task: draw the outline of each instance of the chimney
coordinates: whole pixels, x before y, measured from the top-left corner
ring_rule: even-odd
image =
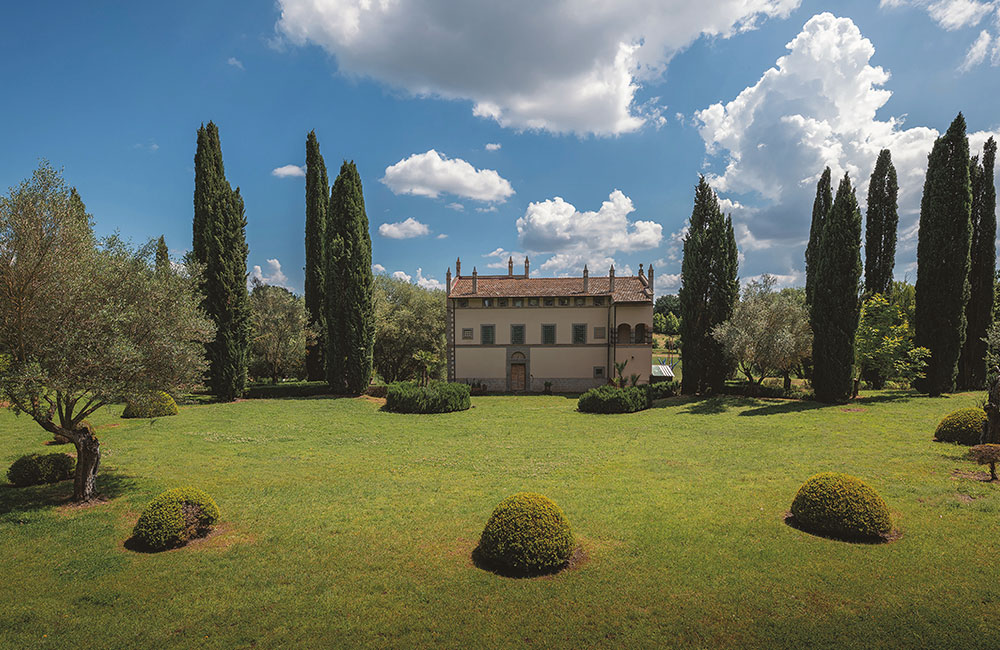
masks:
[[[525,278],[529,277],[529,259],[526,254],[524,262],[525,276]]]
[[[456,258],[456,270],[455,274],[457,278],[461,276],[461,265],[460,258]]]
[[[643,270],[643,264],[641,263],[640,262],[638,276],[643,285],[647,285],[647,281]]]
[[[473,294],[477,293],[478,287],[478,276],[477,271],[475,266],[472,273],[472,292]]]
[[[452,277],[450,267],[446,271],[446,295],[449,295],[451,290],[452,284]]]
[[[589,293],[589,272],[586,264],[583,271],[583,293]]]
[[[508,275],[512,277],[513,275],[513,263],[512,256],[510,256],[508,262]]]
[[[654,291],[654,269],[651,263],[648,269],[648,287],[651,293],[655,292]]]
[[[613,293],[615,289],[615,270],[613,264],[609,271],[609,292]]]

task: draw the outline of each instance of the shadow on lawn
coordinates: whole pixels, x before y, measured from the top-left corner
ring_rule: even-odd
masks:
[[[17,487],[10,484],[0,485],[0,521],[18,513],[33,511],[63,505],[72,505],[73,487],[73,479],[57,483],[37,486]],[[97,477],[98,501],[107,501],[118,497],[133,487],[135,483],[133,477],[114,471],[99,472]]]
[[[504,565],[494,562],[483,554],[478,543],[471,553],[472,564],[480,569],[502,577],[520,579],[528,579],[554,575],[561,572],[577,568],[586,562],[587,555],[582,546],[578,544],[566,564],[541,572],[514,571]]]
[[[786,512],[784,519],[784,523],[791,528],[812,536],[846,543],[864,545],[879,545],[894,542],[902,537],[902,532],[898,529],[893,529],[887,534],[883,536],[869,537],[864,537],[844,536],[831,533],[814,531],[806,527],[801,526],[790,512]]]

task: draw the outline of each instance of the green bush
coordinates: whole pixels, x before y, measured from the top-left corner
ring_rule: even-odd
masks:
[[[54,483],[71,478],[74,473],[76,462],[74,458],[65,453],[55,453],[46,455],[34,454],[28,454],[17,459],[9,468],[7,474],[8,480],[14,485],[20,487],[42,484]]]
[[[575,543],[569,522],[561,509],[551,500],[540,494],[522,492],[506,498],[496,506],[482,534],[478,550],[486,561],[506,573],[529,575],[555,571],[566,565],[573,551]]]
[[[442,382],[432,382],[427,386],[423,387],[414,382],[394,382],[388,386],[386,393],[386,410],[403,413],[441,413],[465,410],[471,408],[470,387],[465,384]]]
[[[583,412],[598,413],[630,413],[648,408],[652,399],[650,389],[646,386],[638,386],[618,387],[610,385],[604,385],[586,392],[578,399],[578,410]]]
[[[133,539],[145,548],[156,551],[182,546],[192,539],[207,534],[220,517],[218,506],[208,494],[195,488],[186,487],[169,490],[161,494],[151,501],[138,520],[133,531]]]
[[[676,379],[669,381],[664,381],[653,383],[649,385],[650,400],[666,398],[675,396],[679,394],[680,384]]]
[[[308,397],[332,394],[329,384],[324,381],[307,382],[303,381],[292,381],[275,384],[258,384],[249,386],[243,395],[245,399],[272,399],[285,398]]]
[[[366,389],[365,394],[371,397],[380,398],[386,398],[387,394],[387,386],[384,384],[372,384]]]
[[[873,489],[856,477],[840,473],[828,472],[814,475],[802,485],[795,496],[791,508],[793,520],[796,525],[808,531],[840,538],[859,540],[874,540],[885,537],[891,530],[891,519],[886,503]]]
[[[175,401],[170,395],[162,391],[156,391],[140,397],[128,403],[122,414],[121,418],[151,418],[177,415],[179,411]]]
[[[935,440],[946,442],[954,442],[965,445],[976,445],[982,442],[982,436],[987,420],[986,412],[980,407],[973,407],[956,410],[941,420],[935,432]]]

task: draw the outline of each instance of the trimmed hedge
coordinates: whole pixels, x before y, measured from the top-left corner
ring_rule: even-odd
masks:
[[[982,435],[987,422],[987,416],[984,410],[978,407],[959,409],[951,413],[941,420],[935,432],[935,439],[944,442],[953,442],[965,445],[977,445],[981,442]]]
[[[387,387],[386,394],[386,410],[402,413],[441,413],[465,410],[471,408],[470,387],[466,384],[443,382],[432,382],[427,386],[423,387],[415,382],[394,382]]]
[[[142,419],[177,415],[179,410],[175,401],[170,395],[162,391],[154,391],[128,403],[122,414],[121,418],[142,418]]]
[[[609,384],[588,390],[578,399],[578,410],[582,412],[599,413],[629,413],[638,411],[648,408],[651,404],[651,390],[646,386],[639,386],[617,387]]]
[[[271,399],[305,397],[310,397],[322,395],[330,395],[332,391],[328,383],[324,381],[316,381],[314,382],[284,382],[276,384],[259,384],[249,386],[244,395],[244,399]]]
[[[8,480],[14,485],[20,487],[43,484],[49,484],[72,478],[75,470],[76,460],[67,454],[57,453],[42,455],[36,453],[23,456],[14,461],[8,470],[7,475]]]
[[[791,508],[794,524],[808,531],[840,538],[856,540],[871,540],[883,539],[891,530],[892,523],[887,505],[877,492],[858,478],[843,473],[827,472],[814,475],[802,485],[795,496]]]
[[[680,390],[680,382],[675,379],[670,381],[663,381],[649,384],[649,391],[651,400],[666,398],[678,395]]]
[[[162,493],[151,501],[138,520],[133,531],[133,539],[146,548],[156,551],[182,546],[192,539],[206,535],[220,518],[220,512],[218,506],[208,494],[196,488],[187,487],[173,489]]]
[[[575,542],[570,525],[563,511],[551,500],[540,494],[521,492],[504,499],[496,506],[483,531],[478,549],[484,559],[497,568],[507,573],[529,575],[556,571],[566,565],[575,547]]]

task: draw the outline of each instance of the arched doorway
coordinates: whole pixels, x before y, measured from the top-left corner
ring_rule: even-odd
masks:
[[[526,369],[527,367],[525,354],[521,352],[515,352],[510,355],[509,378],[510,390],[516,392],[526,390],[527,378],[527,374]]]
[[[630,325],[626,323],[623,323],[618,326],[617,331],[616,342],[619,344],[628,344],[632,342],[631,337],[631,329]]]

